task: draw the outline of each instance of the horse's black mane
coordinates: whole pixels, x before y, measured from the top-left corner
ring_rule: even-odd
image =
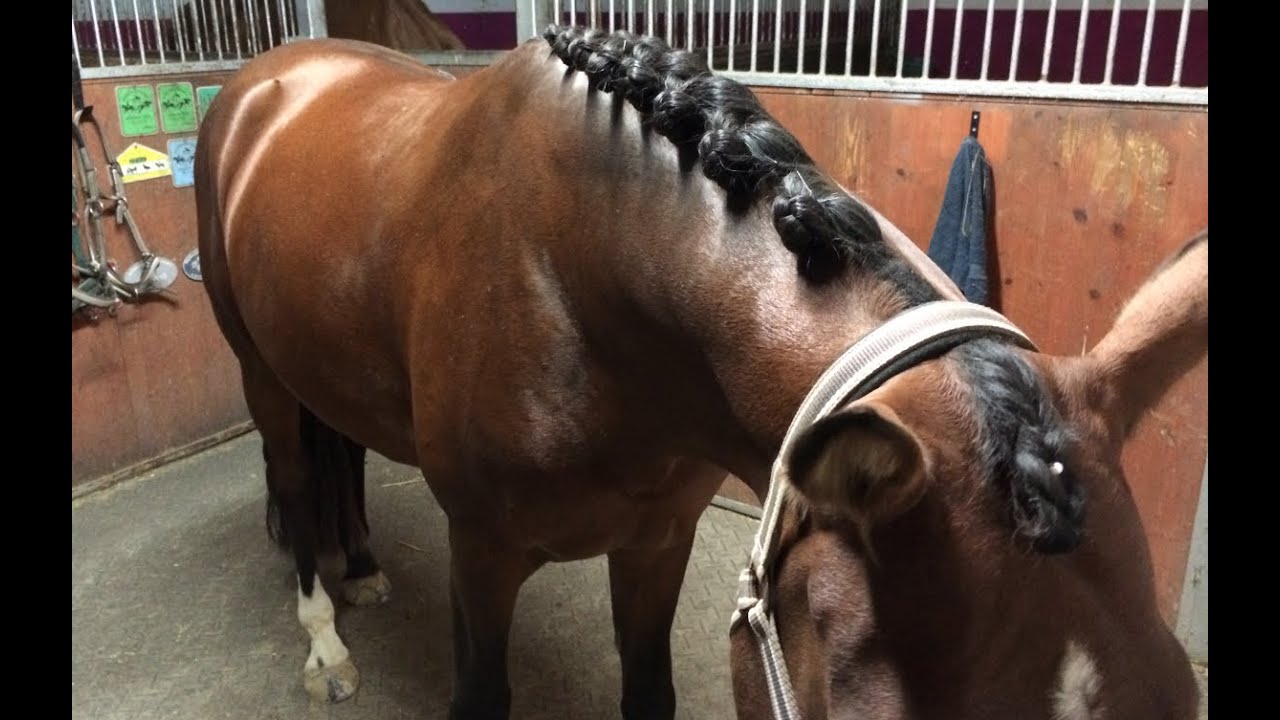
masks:
[[[796,138],[771,117],[748,87],[710,72],[702,55],[670,48],[662,39],[629,33],[551,26],[543,34],[555,54],[569,67],[585,73],[595,89],[624,97],[640,114],[647,127],[672,141],[682,153],[695,154],[704,175],[739,200],[771,194],[774,224],[785,246],[796,255],[800,274],[821,284],[853,265],[874,273],[900,287],[911,304],[937,299],[936,292],[897,257],[883,241],[879,226],[868,209],[820,172]]]
[[[852,266],[873,273],[897,287],[909,306],[940,299],[936,291],[884,242],[878,224],[868,209],[819,171],[798,140],[769,115],[748,87],[711,72],[701,55],[672,49],[660,38],[552,25],[542,33],[555,55],[571,69],[585,73],[594,89],[624,97],[639,113],[645,126],[674,143],[684,156],[695,155],[704,175],[739,200],[772,196],[773,222],[785,246],[796,255],[799,273],[814,283],[824,283]],[[976,340],[959,347],[955,353],[971,379],[981,424],[982,453],[994,477],[1006,482],[1014,527],[1043,551],[1064,551],[1078,544],[1083,516],[1083,494],[1065,457],[1071,438],[1030,364],[1002,341]],[[1051,463],[1064,462],[1065,472],[1053,473]]]

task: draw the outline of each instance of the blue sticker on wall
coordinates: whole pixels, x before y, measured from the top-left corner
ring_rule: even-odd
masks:
[[[185,137],[168,140],[168,152],[172,174],[173,185],[178,188],[192,186],[194,182],[194,163],[197,137]]]

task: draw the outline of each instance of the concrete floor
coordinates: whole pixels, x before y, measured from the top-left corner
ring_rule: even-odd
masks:
[[[360,691],[351,700],[332,706],[312,702],[303,690],[301,669],[307,653],[306,634],[296,620],[296,584],[291,557],[268,543],[263,522],[263,477],[258,435],[251,433],[120,485],[72,502],[72,720],[231,719],[244,720],[444,718],[449,691],[451,660],[444,517],[414,470],[371,454],[366,477],[373,547],[393,585],[392,601],[378,608],[352,608],[337,600],[337,625],[362,676]],[[616,718],[621,675],[612,642],[605,559],[550,565],[536,574],[522,589],[511,634],[511,679],[514,696],[513,718]],[[712,507],[701,521],[673,631],[673,656],[679,718],[733,719],[726,632],[738,573],[754,534],[755,520]],[[1207,720],[1207,672],[1205,668],[1202,715]]]

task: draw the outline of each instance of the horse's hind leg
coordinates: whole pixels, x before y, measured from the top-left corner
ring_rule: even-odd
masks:
[[[343,436],[342,445],[348,459],[349,468],[342,484],[343,499],[340,523],[340,540],[346,559],[346,569],[343,581],[343,597],[351,604],[360,606],[381,604],[389,600],[391,587],[390,582],[380,568],[368,545],[369,527],[365,510],[365,463],[366,448]]]
[[[674,616],[694,537],[692,531],[673,545],[662,549],[625,549],[608,553],[611,599],[616,645],[621,658],[622,686],[621,714],[627,720],[669,720],[674,717],[676,701],[672,680],[670,636]]]
[[[326,450],[316,431],[318,421],[261,365],[251,363],[242,365],[246,401],[257,428],[263,439],[268,489],[273,503],[278,507],[280,523],[294,555],[298,581],[297,617],[310,637],[310,651],[304,667],[304,686],[314,699],[335,702],[351,697],[359,684],[359,675],[334,624],[334,607],[318,576],[316,558],[322,535],[322,518],[326,512],[339,512],[331,494],[333,473],[323,466]]]

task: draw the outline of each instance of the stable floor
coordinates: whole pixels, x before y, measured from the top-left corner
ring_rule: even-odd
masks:
[[[362,677],[356,696],[332,707],[311,701],[301,684],[308,635],[296,619],[296,581],[291,557],[268,541],[264,523],[264,483],[259,436],[251,433],[131,481],[72,502],[72,703],[74,720],[231,719],[244,720],[445,718],[452,669],[445,518],[416,470],[369,454],[366,486],[372,546],[392,584],[392,600],[379,607],[347,607],[334,584],[328,587],[337,609],[337,626]],[[620,669],[613,643],[605,558],[592,560],[544,566],[522,589],[512,626],[510,656],[514,719],[619,718]],[[756,527],[753,519],[712,506],[703,516],[678,609],[672,641],[679,718],[716,720],[733,718],[727,636],[740,566],[745,560]]]
[[[333,707],[311,701],[301,685],[308,638],[296,618],[296,581],[290,556],[271,545],[265,534],[262,465],[258,435],[251,433],[130,481],[72,502],[72,720],[232,719],[245,720],[445,718],[451,676],[450,619],[447,592],[447,549],[444,517],[415,470],[370,454],[366,478],[373,547],[393,585],[391,602],[379,607],[346,607],[333,585],[338,626],[362,677],[357,696]],[[513,719],[617,719],[621,672],[613,646],[605,559],[547,565],[524,585],[515,614],[510,645]],[[677,613],[672,641],[679,718],[706,720],[733,719],[726,636],[739,572],[756,528],[753,519],[712,506],[702,518]]]

